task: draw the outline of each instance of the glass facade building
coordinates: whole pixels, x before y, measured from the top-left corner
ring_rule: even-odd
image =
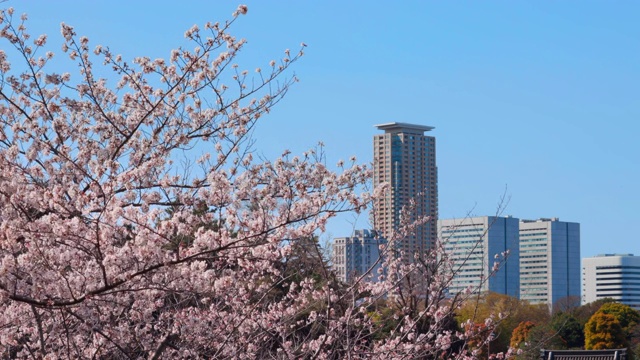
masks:
[[[488,291],[509,295],[518,298],[519,291],[519,219],[511,217],[482,216],[459,219],[444,219],[438,221],[438,230],[451,266],[451,270],[453,277],[448,292],[452,295],[469,290],[474,293]],[[492,271],[497,261],[498,271]]]
[[[528,301],[533,304],[545,303],[551,306],[561,299],[569,297],[580,298],[580,224],[572,222],[564,222],[556,218],[543,218],[536,220],[520,220],[520,299]]]

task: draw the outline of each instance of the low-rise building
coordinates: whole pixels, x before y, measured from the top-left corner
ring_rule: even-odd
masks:
[[[632,254],[602,254],[592,257],[583,259],[582,272],[582,284],[583,288],[582,297],[582,303],[585,304],[598,300],[606,298],[610,298],[627,305],[637,310],[640,310],[640,256],[635,256]]]
[[[368,281],[377,281],[379,275],[378,272],[382,265],[380,246],[386,244],[386,240],[379,237],[375,231],[371,230],[355,230],[351,237],[340,237],[334,239],[333,248],[333,268],[339,279],[345,282],[351,282],[366,273]]]

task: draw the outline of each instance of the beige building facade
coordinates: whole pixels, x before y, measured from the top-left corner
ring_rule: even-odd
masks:
[[[375,126],[385,132],[374,136],[373,143],[373,183],[375,187],[387,182],[389,187],[384,196],[376,200],[372,214],[374,228],[381,233],[383,237],[389,238],[392,231],[400,225],[400,214],[403,207],[408,206],[412,202],[416,202],[411,216],[412,220],[429,216],[429,221],[416,229],[415,234],[403,239],[399,245],[399,250],[403,250],[409,255],[416,253],[424,254],[437,239],[438,195],[438,187],[436,157],[436,144],[435,137],[423,135],[435,128],[430,126],[394,122]]]

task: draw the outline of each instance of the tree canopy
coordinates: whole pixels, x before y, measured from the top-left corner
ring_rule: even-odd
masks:
[[[620,325],[625,333],[630,334],[632,329],[640,322],[640,313],[629,306],[621,303],[615,302],[609,302],[603,304],[596,313],[611,314],[619,321]]]
[[[465,321],[470,321],[477,322],[494,314],[500,314],[501,316],[495,331],[493,340],[490,346],[496,351],[506,351],[509,349],[513,332],[522,322],[529,321],[534,321],[542,323],[548,322],[550,317],[546,305],[532,305],[527,302],[507,295],[490,292],[473,298],[470,298],[458,312],[456,318],[461,324]]]
[[[613,349],[622,348],[627,346],[625,334],[618,320],[614,315],[601,312],[598,312],[592,316],[585,326],[585,349],[590,350]]]
[[[526,341],[529,334],[530,330],[536,326],[535,322],[529,321],[524,321],[519,324],[513,331],[510,342],[510,346],[514,348],[518,348]]]
[[[482,332],[472,325],[457,331],[451,319],[466,297],[446,298],[451,276],[442,270],[446,257],[440,245],[405,262],[402,256],[385,256],[385,278],[377,283],[342,284],[330,275],[313,239],[339,211],[363,212],[386,187],[365,191],[371,169],[354,161],[338,164],[332,172],[316,148],[298,156],[286,151],[274,161],[255,159],[251,145],[251,130],[289,90],[296,80],[289,68],[303,56],[304,43],[299,51],[288,51],[250,74],[234,61],[247,42],[230,34],[231,25],[248,10],[241,4],[230,21],[194,26],[185,33],[189,46],[174,48],[167,59],[134,58],[130,63],[107,46],[94,45],[64,22],[60,27],[64,43],[61,55],[48,48],[47,35],[30,36],[26,14],[18,17],[11,8],[1,11],[0,90],[0,313],[0,353],[9,358],[170,358],[434,358],[439,357],[474,358],[466,339],[486,343],[496,326],[491,316],[483,320]],[[416,225],[429,219],[419,219],[414,223],[404,223],[388,237],[387,255]],[[391,305],[388,311],[371,313],[380,303]],[[51,68],[69,69],[60,74]]]
[[[576,348],[582,348],[584,345],[584,335],[583,326],[581,326],[578,320],[572,314],[566,313],[556,313],[552,318],[551,326],[557,333],[569,349]]]

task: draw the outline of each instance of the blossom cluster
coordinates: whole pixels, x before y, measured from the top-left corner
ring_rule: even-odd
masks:
[[[47,36],[30,37],[24,16],[15,21],[13,8],[0,12],[0,37],[23,62],[10,63],[8,54],[0,50],[0,310],[0,353],[17,358],[266,358],[378,358],[415,357],[447,353],[460,358],[468,355],[463,346],[451,353],[453,343],[470,336],[444,327],[454,307],[445,301],[446,274],[433,271],[440,260],[435,251],[413,263],[389,256],[383,282],[340,284],[330,272],[313,239],[337,213],[348,211],[364,212],[384,188],[364,192],[372,170],[353,161],[336,172],[328,169],[319,153],[311,151],[298,158],[287,152],[274,161],[259,161],[252,156],[250,133],[260,118],[278,103],[297,79],[287,71],[304,53],[288,51],[252,78],[234,62],[246,42],[229,34],[229,28],[248,8],[241,5],[230,21],[193,27],[184,34],[193,49],[176,48],[167,59],[136,58],[130,63],[102,44],[91,47],[89,38],[79,37],[71,25],[61,24],[62,56],[46,49]],[[378,336],[383,325],[370,310],[380,301],[404,302],[412,296],[425,302],[419,309],[405,304],[393,316],[396,326],[389,336]],[[76,70],[59,74],[48,70],[52,61],[65,62]],[[97,76],[110,69],[109,79]],[[398,240],[410,229],[398,230]]]

